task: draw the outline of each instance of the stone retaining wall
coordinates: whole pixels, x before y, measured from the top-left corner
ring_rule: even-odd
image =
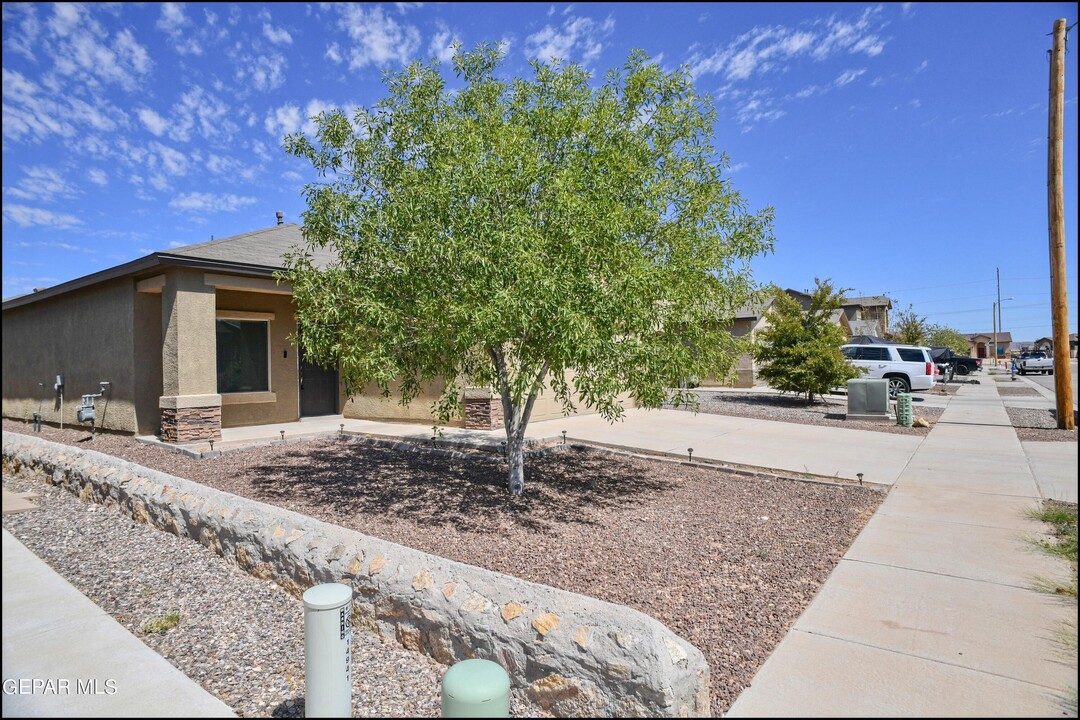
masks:
[[[12,433],[3,433],[3,472],[41,478],[89,500],[116,508],[140,522],[177,534],[189,536],[257,577],[274,580],[298,597],[314,583],[341,582],[354,587],[353,623],[447,664],[473,657],[492,659],[507,669],[515,687],[525,688],[531,700],[561,716],[708,716],[710,711],[708,668],[702,653],[656,620],[634,610],[430,555],[266,504],[245,499],[96,452]]]

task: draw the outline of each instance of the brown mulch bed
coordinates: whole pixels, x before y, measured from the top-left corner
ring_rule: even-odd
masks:
[[[905,427],[892,423],[846,420],[847,402],[846,395],[829,395],[824,398],[816,398],[809,406],[803,398],[792,395],[782,395],[767,391],[737,391],[701,389],[699,393],[700,402],[699,412],[713,414],[796,423],[846,428],[909,435],[927,435],[943,412],[943,408],[925,406],[918,394],[913,394],[913,413],[916,418],[921,417],[929,423],[929,427]],[[956,385],[950,385],[950,392],[955,393]],[[682,407],[676,409],[687,410]]]
[[[1014,387],[1008,386],[997,386],[998,394],[1003,397],[1038,397],[1041,395],[1034,388],[1023,386]]]
[[[1006,411],[1020,441],[1049,442],[1077,442],[1078,435],[1076,429],[1070,430],[1057,429],[1056,410],[1051,408],[1025,408],[1007,407]]]
[[[199,461],[159,447],[141,445],[126,436],[101,435],[93,441],[79,442],[86,432],[48,428],[42,434],[46,439],[80,445],[441,556],[635,608],[660,620],[704,652],[710,665],[714,714],[726,711],[810,601],[885,496],[865,488],[739,476],[708,469],[572,449],[527,460],[525,496],[510,499],[503,466],[327,440],[268,446]],[[27,426],[4,420],[4,429],[26,433]]]

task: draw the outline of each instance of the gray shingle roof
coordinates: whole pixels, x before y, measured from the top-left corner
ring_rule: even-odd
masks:
[[[306,247],[300,226],[294,223],[287,223],[269,228],[236,235],[172,249],[163,254],[274,268],[284,267],[283,255],[293,247],[302,248]],[[336,255],[328,249],[317,249],[311,252],[314,263],[319,267],[324,267],[335,259]]]
[[[870,307],[883,306],[892,308],[891,299],[883,295],[881,296],[866,296],[845,298],[844,303],[844,307],[853,306]]]

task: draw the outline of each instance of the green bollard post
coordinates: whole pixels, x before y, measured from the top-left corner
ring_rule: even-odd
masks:
[[[443,718],[509,718],[510,681],[507,672],[495,662],[481,659],[468,659],[455,664],[445,673],[441,686],[441,713]]]
[[[897,396],[897,424],[904,427],[912,427],[913,423],[913,410],[912,397],[910,393],[899,393]]]

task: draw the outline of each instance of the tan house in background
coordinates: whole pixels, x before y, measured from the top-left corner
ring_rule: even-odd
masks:
[[[886,295],[846,298],[840,309],[834,312],[832,320],[845,329],[848,337],[855,335],[872,335],[884,337],[889,333],[888,312],[892,307],[891,301]],[[759,304],[740,308],[736,312],[731,331],[734,336],[741,337],[749,335],[752,339],[768,325],[768,314],[773,302],[771,298]],[[737,361],[735,378],[728,383],[712,377],[700,383],[704,387],[731,386],[738,387],[753,387],[756,382],[756,363],[749,352],[742,354]],[[810,294],[792,289],[784,290],[801,305],[806,312],[810,306]]]
[[[994,333],[982,333],[964,334],[969,343],[969,356],[975,358],[991,358],[995,356],[995,343],[997,347],[996,357],[1005,358],[1013,341],[1012,340],[1011,332],[999,332],[996,336],[996,344]]]
[[[79,395],[97,392],[101,381],[110,382],[108,394],[97,402],[98,426],[143,435],[160,435],[164,441],[185,442],[219,438],[221,428],[297,421],[300,417],[336,415],[353,418],[434,423],[430,405],[444,389],[436,384],[405,408],[392,397],[385,400],[375,387],[346,398],[337,370],[307,363],[289,339],[297,330],[290,286],[277,284],[272,275],[283,267],[283,253],[303,243],[300,225],[282,222],[280,213],[275,227],[148,255],[128,263],[3,302],[3,346],[2,415],[27,421],[40,409],[45,422],[75,423]],[[487,388],[462,388],[466,418],[456,424],[479,428],[501,427],[501,407]],[[562,417],[562,410],[549,393],[537,399],[532,419]],[[331,253],[313,253],[317,265],[333,261]],[[63,379],[62,393],[53,389],[59,375]]]

